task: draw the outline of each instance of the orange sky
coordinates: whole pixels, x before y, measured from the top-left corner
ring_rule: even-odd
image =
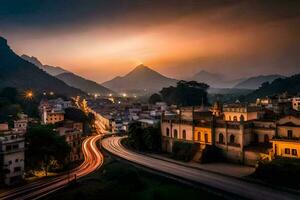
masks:
[[[101,82],[108,80],[118,75],[123,75],[136,66],[142,63],[157,70],[165,75],[177,78],[188,77],[194,73],[203,69],[213,72],[222,72],[228,76],[234,77],[256,75],[252,69],[266,67],[258,73],[281,73],[280,65],[287,63],[284,59],[285,53],[299,47],[299,29],[294,27],[299,22],[299,18],[275,18],[259,14],[247,14],[243,16],[240,10],[244,5],[221,6],[216,9],[209,9],[199,12],[191,12],[171,18],[165,17],[168,13],[151,20],[151,16],[144,17],[144,13],[136,12],[126,15],[126,19],[118,18],[111,22],[101,23],[96,20],[91,23],[61,26],[47,30],[39,27],[30,28],[22,27],[14,27],[15,32],[3,31],[3,35],[7,37],[12,47],[18,53],[37,57],[44,64],[59,66],[88,78]],[[287,73],[292,73],[299,60],[289,60],[290,71]],[[138,22],[137,17],[145,18],[145,22]],[[234,69],[237,73],[231,73]]]

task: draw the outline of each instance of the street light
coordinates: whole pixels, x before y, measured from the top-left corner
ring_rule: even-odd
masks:
[[[28,91],[26,91],[25,96],[26,99],[32,99],[34,95],[32,91],[30,90]]]

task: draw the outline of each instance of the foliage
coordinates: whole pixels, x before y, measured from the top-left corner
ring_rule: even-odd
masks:
[[[172,156],[174,159],[181,160],[186,162],[191,160],[195,154],[197,150],[197,148],[194,144],[186,142],[179,141],[175,141],[173,145],[172,152]]]
[[[41,169],[44,171],[46,176],[47,176],[48,171],[56,167],[63,166],[66,162],[70,152],[70,147],[65,141],[63,137],[58,135],[58,133],[54,130],[54,126],[50,125],[38,125],[36,126],[30,127],[26,135],[26,140],[28,144],[28,148],[26,154],[26,162],[28,169],[32,170]]]
[[[160,92],[161,96],[162,96],[162,100],[169,104],[175,104],[181,106],[194,106],[202,104],[207,105],[208,103],[207,94],[207,90],[209,87],[207,84],[203,83],[199,83],[195,81],[188,81],[190,82],[184,81],[179,81],[176,87],[171,86],[167,88],[163,88]]]
[[[300,177],[300,159],[284,158],[277,158],[270,162],[260,162],[254,174],[253,173],[253,177],[261,179],[268,182],[272,184],[281,185],[287,187],[291,187],[299,189],[300,187],[299,181]]]
[[[162,100],[162,98],[159,94],[155,93],[151,95],[148,101],[150,104],[156,104],[157,102],[161,102]]]
[[[66,108],[65,111],[65,119],[67,119],[77,122],[86,122],[88,120],[86,115],[82,110],[75,108]]]
[[[300,88],[300,74],[299,74],[286,78],[280,78],[276,79],[271,83],[266,82],[262,84],[260,88],[247,95],[246,94],[245,100],[248,101],[252,101],[262,97],[275,95],[280,94],[286,92],[293,95],[297,95],[298,92],[299,94]]]
[[[128,141],[129,145],[136,149],[140,151],[150,151],[159,152],[161,149],[161,131],[159,127],[154,127],[142,128],[140,123],[139,122],[135,122],[135,123],[130,124],[129,128],[128,137]]]
[[[2,89],[0,92],[0,122],[10,122],[15,119],[16,119],[19,113],[23,112],[27,114],[31,117],[37,117],[38,115],[38,107],[39,97],[36,97],[32,99],[25,99],[20,91],[16,90],[16,88],[7,87],[7,88]]]
[[[210,163],[214,162],[223,161],[224,159],[224,157],[223,157],[221,149],[217,148],[219,147],[207,145],[204,150],[203,150],[201,159],[201,163]]]

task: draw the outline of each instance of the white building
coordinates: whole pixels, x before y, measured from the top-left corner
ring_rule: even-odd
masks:
[[[17,134],[13,133],[7,129],[8,130],[2,130],[0,133],[0,169],[1,167],[0,180],[3,181],[6,185],[11,185],[20,181],[23,177],[24,170],[25,146],[25,140],[23,135],[21,134]]]
[[[292,98],[292,106],[293,110],[300,111],[300,97],[296,97]]]

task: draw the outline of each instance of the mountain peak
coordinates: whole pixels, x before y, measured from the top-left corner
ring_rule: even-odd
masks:
[[[20,58],[24,58],[23,59],[28,61],[34,64],[40,68],[43,68],[43,64],[38,60],[39,59],[33,56],[29,56],[24,54],[20,56],[22,57]]]
[[[3,46],[8,46],[7,41],[5,38],[0,36],[0,45]]]

